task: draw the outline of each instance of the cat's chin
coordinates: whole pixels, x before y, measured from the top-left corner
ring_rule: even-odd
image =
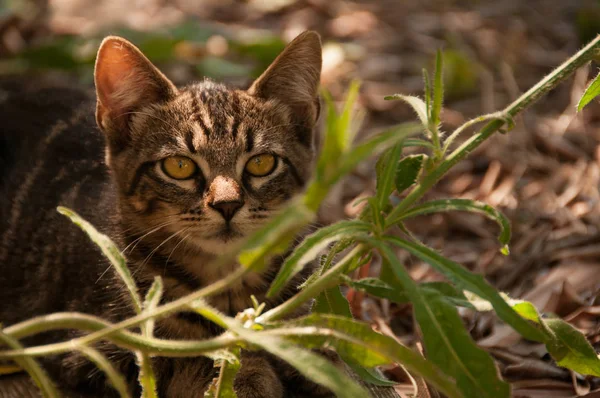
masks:
[[[241,233],[228,230],[213,235],[207,238],[196,237],[191,239],[191,243],[204,252],[209,254],[218,255],[226,253],[235,249],[242,243],[244,237]]]
[[[228,252],[236,248],[243,240],[240,236],[239,238],[235,238],[226,240],[220,239],[206,239],[195,241],[194,240],[194,244],[205,253],[216,255],[220,255]]]

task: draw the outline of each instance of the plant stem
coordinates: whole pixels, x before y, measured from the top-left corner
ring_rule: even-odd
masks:
[[[168,340],[146,337],[124,330],[118,330],[105,337],[119,346],[132,350],[141,350],[149,354],[158,354],[162,356],[175,357],[201,355],[207,352],[229,347],[238,343],[242,339],[227,333],[214,338],[200,341],[186,340]],[[101,331],[108,328],[114,330],[115,325],[93,316],[77,313],[58,313],[47,316],[38,317],[6,328],[2,333],[11,338],[23,338],[39,332],[60,329],[75,329],[89,331]],[[71,341],[26,348],[16,347],[12,350],[0,351],[0,359],[30,356],[40,356],[71,351],[74,345],[81,345],[85,336]]]
[[[14,361],[31,376],[37,386],[42,392],[44,397],[51,398],[56,398],[60,396],[52,382],[38,363],[33,358],[27,357],[21,358],[14,358]],[[0,332],[0,343],[5,344],[14,349],[22,349],[21,345],[17,340],[1,331]]]
[[[280,305],[268,311],[256,319],[256,323],[264,323],[280,319],[287,314],[292,312],[306,302],[316,297],[322,291],[331,285],[337,283],[339,275],[342,274],[347,266],[355,257],[363,255],[367,249],[364,245],[360,244],[353,249],[342,259],[311,284]]]
[[[191,303],[201,298],[215,294],[224,290],[241,278],[244,275],[250,271],[246,268],[241,266],[228,276],[195,292],[163,305],[150,312],[145,312],[120,322],[111,326],[74,340],[77,344],[84,345],[89,345],[93,342],[107,337],[124,329],[136,326],[145,321],[152,318],[156,319],[161,318],[188,307]],[[27,348],[22,351],[34,355],[42,355],[52,353],[56,350],[63,352],[70,350],[73,346],[67,347],[71,342],[51,344],[44,346]],[[44,330],[43,321],[43,316],[39,322],[35,327]],[[4,352],[0,352],[0,357],[7,357],[8,353]],[[10,328],[15,328],[15,324]],[[215,349],[223,347],[216,347]]]
[[[409,208],[427,192],[448,170],[465,157],[506,123],[502,120],[492,120],[481,131],[470,138],[448,156],[442,163],[423,179],[421,183],[415,186],[400,204],[390,212],[386,220],[386,226],[392,226],[402,215]],[[501,112],[508,116],[513,117],[545,95],[557,85],[572,74],[578,68],[582,66],[597,56],[600,45],[600,36],[597,37],[577,53],[570,58],[512,103]]]

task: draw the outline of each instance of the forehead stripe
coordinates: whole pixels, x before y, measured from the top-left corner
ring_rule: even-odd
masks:
[[[231,131],[232,138],[235,140],[237,136],[239,127],[241,121],[238,114],[237,115],[239,108],[240,110],[240,100],[238,94],[235,92],[233,92],[232,99],[232,113],[233,121]]]
[[[253,150],[254,146],[254,133],[252,129],[253,128],[247,128],[245,134],[245,148],[246,152],[250,152]]]
[[[198,103],[198,97],[192,93],[191,95],[192,99],[192,105],[193,119],[200,127],[207,140],[210,136],[210,131],[205,124],[200,111],[200,107]],[[200,96],[205,95],[205,93],[201,91]]]
[[[185,134],[185,142],[188,149],[191,153],[195,153],[197,152],[197,148],[194,145],[194,135],[193,131],[187,131]]]

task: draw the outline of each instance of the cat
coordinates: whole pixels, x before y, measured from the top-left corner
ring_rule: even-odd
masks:
[[[129,267],[143,296],[158,274],[165,283],[164,301],[171,301],[223,278],[239,265],[233,263],[215,269],[207,264],[261,227],[293,197],[302,192],[309,180],[315,155],[314,132],[320,109],[318,91],[322,60],[320,38],[315,32],[305,32],[292,41],[248,90],[236,90],[208,80],[178,88],[131,43],[119,37],[107,37],[100,46],[95,66],[96,109],[94,121],[93,100],[75,89],[43,89],[22,95],[11,93],[0,105],[0,321],[6,326],[37,316],[63,310],[94,314],[114,323],[134,315],[125,287],[102,254],[76,226],[55,211],[59,204],[73,209],[116,242],[127,258]],[[303,380],[280,361],[262,352],[245,352],[234,386],[239,398],[261,397],[328,396],[328,390]],[[212,361],[206,358],[156,358],[154,362],[160,397],[199,397],[215,375]],[[116,394],[96,367],[75,352],[39,360],[66,396],[111,396]],[[252,305],[250,295],[272,307],[292,296],[310,268],[306,269],[275,299],[264,296],[282,261],[276,258],[263,274],[251,274],[223,293],[210,298],[209,303],[230,316]],[[183,312],[157,322],[155,336],[172,339],[204,339],[221,333],[220,329],[193,312]],[[132,354],[105,342],[98,347],[127,378],[132,392],[138,396],[137,369]],[[82,335],[72,330],[45,333],[23,341],[27,345],[62,341]]]

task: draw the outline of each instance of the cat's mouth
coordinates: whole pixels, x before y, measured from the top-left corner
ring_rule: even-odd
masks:
[[[242,237],[244,235],[240,231],[233,227],[229,224],[227,224],[222,227],[216,232],[208,237],[209,239],[214,240],[219,240],[225,242],[229,242]]]

